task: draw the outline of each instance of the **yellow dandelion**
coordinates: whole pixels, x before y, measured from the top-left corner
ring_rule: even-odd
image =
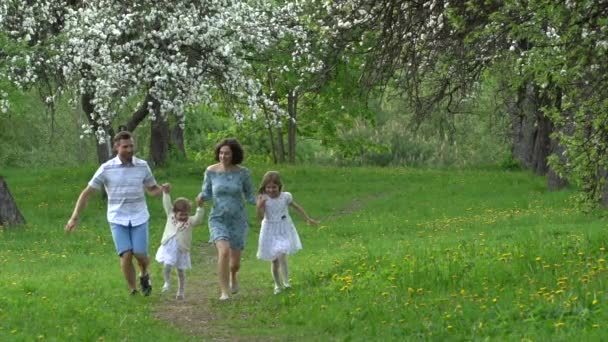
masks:
[[[599,303],[600,302],[596,299],[595,298],[592,302],[592,305],[595,305]]]
[[[542,260],[540,256],[538,256],[534,259],[537,261],[541,261]]]
[[[553,325],[557,328],[561,328],[565,326],[565,323],[563,322],[558,322]]]
[[[599,328],[599,324],[592,324],[592,327],[595,328]]]

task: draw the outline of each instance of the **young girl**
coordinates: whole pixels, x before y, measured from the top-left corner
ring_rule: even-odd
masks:
[[[171,279],[171,270],[174,265],[177,269],[178,281],[178,288],[176,299],[180,300],[184,300],[185,282],[185,274],[184,269],[191,269],[191,262],[189,250],[191,245],[192,235],[192,228],[202,223],[204,212],[201,200],[194,216],[189,216],[192,205],[188,199],[184,198],[179,198],[171,205],[171,198],[169,194],[171,190],[169,184],[162,184],[163,196],[163,206],[167,215],[167,220],[161,243],[156,255],[156,260],[164,265],[163,273],[164,277],[164,284],[161,291],[164,293],[170,290]]]
[[[309,217],[302,207],[293,201],[291,193],[282,191],[282,184],[278,171],[269,171],[264,176],[258,192],[256,207],[257,217],[262,220],[257,255],[258,259],[272,261],[271,270],[275,285],[273,293],[278,294],[285,288],[290,288],[287,260],[286,255],[295,253],[302,248],[300,239],[288,211],[288,206],[292,207],[305,218],[308,224],[319,224],[316,220]]]

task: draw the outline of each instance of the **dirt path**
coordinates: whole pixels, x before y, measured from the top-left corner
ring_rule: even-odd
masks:
[[[215,336],[218,330],[213,328],[213,322],[215,318],[210,308],[211,300],[216,300],[215,296],[217,285],[217,272],[215,266],[217,262],[214,246],[207,244],[193,246],[191,255],[192,259],[193,269],[187,272],[186,285],[186,299],[178,302],[175,298],[175,292],[177,285],[176,275],[172,274],[173,288],[169,293],[161,294],[161,300],[154,313],[154,317],[168,322],[179,329],[193,336],[208,337],[215,341],[228,340],[223,336]],[[155,289],[160,289],[163,280],[159,279],[156,283]]]
[[[216,267],[217,263],[216,251],[213,245],[204,243],[193,247],[191,253],[193,269],[187,272],[186,287],[186,299],[182,301],[175,301],[175,291],[177,284],[176,275],[172,274],[173,287],[170,293],[160,295],[161,299],[153,315],[158,319],[166,321],[177,328],[193,336],[209,339],[213,341],[235,341],[235,337],[229,335],[215,324],[217,319],[214,315],[213,310],[218,294],[217,271]],[[368,202],[388,195],[388,193],[368,195],[363,198],[355,199],[345,206],[321,218],[324,223],[340,217],[349,215],[362,209]],[[159,291],[162,284],[162,279],[158,279],[155,283],[155,291]],[[261,340],[254,337],[241,338],[242,341],[252,341]]]

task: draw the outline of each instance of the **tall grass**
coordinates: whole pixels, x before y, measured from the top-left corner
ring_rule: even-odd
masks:
[[[2,170],[28,222],[25,227],[0,231],[0,340],[212,340],[438,340],[607,340],[606,258],[608,239],[603,211],[583,215],[572,210],[569,191],[548,192],[542,179],[527,173],[495,170],[427,170],[400,168],[346,168],[303,166],[298,167],[257,165],[252,168],[256,182],[269,167],[283,173],[285,186],[312,216],[323,221],[319,227],[306,226],[297,214],[293,215],[305,248],[289,259],[293,289],[274,296],[269,263],[254,259],[259,229],[251,210],[251,228],[241,270],[242,291],[227,303],[217,301],[215,266],[206,243],[208,232],[204,229],[195,232],[194,267],[188,274],[187,300],[182,304],[158,294],[161,272],[159,264],[153,266],[154,293],[150,298],[128,297],[105,218],[105,205],[98,195],[88,206],[78,232],[67,236],[62,230],[78,194],[93,172],[94,166],[74,169]],[[155,171],[158,182],[172,181],[175,195],[193,196],[199,191],[203,166],[185,164]],[[157,249],[164,220],[159,199],[148,199],[152,215],[151,254]],[[176,313],[171,322],[156,319],[157,313],[172,309]]]

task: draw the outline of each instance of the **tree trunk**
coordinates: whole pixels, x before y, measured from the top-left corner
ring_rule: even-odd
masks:
[[[283,138],[283,132],[281,124],[277,125],[277,149],[278,159],[279,163],[284,163],[285,161],[285,150]]]
[[[288,95],[288,113],[289,117],[288,124],[288,149],[289,163],[294,164],[296,160],[296,149],[297,117],[297,94],[295,90],[291,90]]]
[[[276,120],[273,122],[270,118],[268,110],[264,104],[263,109],[268,127],[269,138],[273,161],[276,164],[279,160],[284,162],[284,151],[282,137],[279,125],[280,125],[280,117],[274,112],[270,113]],[[274,78],[270,69],[267,69],[267,77],[269,89],[271,90],[270,98],[272,99],[275,104],[278,104],[278,95],[274,87]],[[276,125],[277,129],[277,140],[275,141],[273,133],[273,129]]]
[[[541,109],[544,105],[544,99],[539,95],[538,89],[529,83],[525,88],[522,87],[517,95],[517,99],[516,103],[508,104],[508,110],[511,116],[512,130],[512,151],[513,157],[521,163],[524,168],[533,170],[536,175],[547,175],[547,180],[549,189],[559,189],[564,187],[568,184],[566,180],[560,177],[547,165],[547,158],[551,153],[562,154],[563,150],[559,143],[550,137],[554,130],[554,126],[550,119],[543,114]]]
[[[156,120],[152,121],[151,127],[150,144],[150,157],[152,166],[164,166],[166,162],[168,154],[169,142],[170,131],[168,122],[164,118],[157,116]]]
[[[184,159],[186,158],[185,146],[184,141],[184,133],[179,123],[176,123],[171,131],[170,138],[170,146],[171,150],[175,150],[177,155],[178,155]]]
[[[101,164],[110,159],[112,155],[112,140],[114,133],[111,127],[104,127],[104,131],[106,132],[108,138],[106,139],[105,143],[100,144],[96,140],[97,144],[97,151],[98,163]],[[92,126],[95,131],[98,131],[99,125],[94,119],[94,105],[91,103],[94,97],[91,93],[86,93],[81,95],[81,105],[87,119]]]
[[[532,163],[531,168],[537,175],[546,175],[549,168],[547,164],[547,159],[551,152],[551,142],[550,135],[553,130],[553,125],[549,118],[537,110],[536,115],[536,124],[534,128],[534,134],[533,147],[531,159]]]
[[[267,106],[263,106],[263,113],[264,113],[267,126],[270,144],[271,153],[274,165],[275,164],[277,163],[277,153],[276,149],[274,136],[273,132],[273,128],[276,124],[270,120],[270,116],[266,107]]]
[[[12,196],[4,179],[0,175],[0,226],[7,226],[20,225],[26,223],[24,218],[18,209],[16,204]]]
[[[517,102],[508,108],[512,119],[513,142],[512,149],[513,157],[521,163],[524,168],[533,170],[536,174],[543,175],[546,173],[546,157],[548,156],[549,146],[546,142],[549,141],[550,127],[547,126],[547,119],[539,112],[538,99],[534,87],[528,84],[525,89],[521,89],[517,96]]]

